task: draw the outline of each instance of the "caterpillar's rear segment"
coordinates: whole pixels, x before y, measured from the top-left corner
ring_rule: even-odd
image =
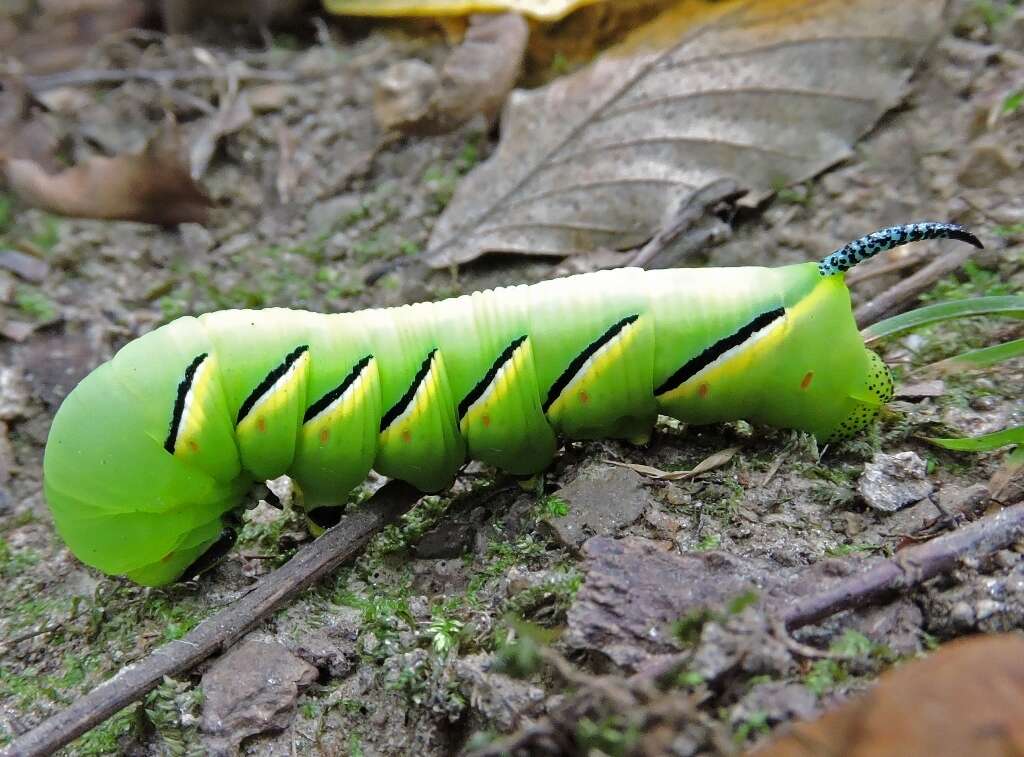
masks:
[[[142,584],[157,585],[170,582],[219,538],[222,514],[236,507],[250,480],[241,471],[229,424],[222,422],[218,383],[212,382],[216,391],[179,393],[182,376],[173,376],[162,365],[175,358],[190,366],[208,347],[199,338],[194,319],[185,319],[171,332],[132,343],[81,382],[61,406],[51,427],[44,458],[44,491],[60,535],[80,560],[109,574],[123,574]],[[173,410],[179,406],[189,413],[179,417],[178,433],[170,440]],[[193,370],[192,381],[204,379]],[[177,445],[178,454],[167,451]]]
[[[847,411],[840,422],[831,431],[822,434],[822,441],[836,441],[852,437],[870,425],[878,414],[882,406],[892,399],[894,391],[894,384],[891,372],[878,355],[871,350],[865,349],[868,366],[861,386],[851,392],[844,403]]]

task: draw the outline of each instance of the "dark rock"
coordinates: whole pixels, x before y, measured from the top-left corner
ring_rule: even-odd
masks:
[[[342,608],[343,612],[326,626],[300,635],[291,650],[298,656],[334,678],[341,678],[350,675],[358,662],[357,641],[361,624],[361,613],[353,608]]]
[[[688,664],[689,669],[697,673],[707,682],[716,681],[730,674],[739,673],[747,675],[769,675],[773,677],[789,676],[797,671],[797,663],[785,642],[775,631],[769,617],[749,607],[738,616],[725,616],[723,622],[708,622],[703,626],[699,643]]]
[[[795,719],[806,719],[815,714],[818,708],[816,695],[803,684],[772,681],[755,685],[747,694],[740,699],[730,712],[730,722],[735,727],[758,716],[765,717],[769,723],[777,723]]]
[[[544,690],[525,681],[518,680],[502,674],[490,672],[493,656],[484,653],[458,658],[454,664],[455,677],[459,682],[462,693],[475,709],[500,730],[507,731],[519,726],[523,718],[540,715],[545,696]]]
[[[44,281],[49,272],[50,268],[46,262],[35,257],[13,250],[0,250],[0,268],[8,270],[27,281],[37,283]]]
[[[889,455],[878,452],[871,462],[866,465],[863,473],[858,481],[857,488],[861,496],[870,507],[885,512],[894,512],[931,494],[934,487],[926,477],[926,462],[915,453],[910,451]]]
[[[599,465],[584,468],[572,483],[553,494],[568,504],[568,512],[566,516],[544,518],[542,522],[557,540],[566,546],[577,549],[591,536],[610,536],[639,518],[648,507],[649,497],[641,476],[626,468]]]
[[[600,651],[623,668],[634,668],[653,655],[674,651],[679,648],[670,629],[673,623],[694,610],[705,608],[721,611],[730,600],[752,589],[760,595],[780,592],[791,571],[780,571],[778,566],[766,561],[738,557],[718,551],[677,554],[666,552],[650,540],[632,537],[618,540],[595,536],[584,545],[586,578],[569,612],[565,641],[570,647]]]
[[[1,367],[0,372],[0,421],[7,421],[25,417],[28,412],[29,390],[21,371],[12,367]]]
[[[895,398],[901,398],[918,399],[939,397],[945,395],[945,383],[940,379],[916,382],[911,384],[902,384],[897,387],[895,393]]]
[[[242,740],[251,735],[267,731],[284,729],[291,722],[299,693],[317,679],[317,670],[276,643],[246,640],[213,663],[202,679],[204,698],[200,728],[206,736],[205,743],[210,755],[237,755]]]
[[[917,605],[906,599],[898,599],[890,604],[865,609],[854,615],[856,629],[872,640],[884,644],[901,656],[913,655],[921,651],[923,614]]]
[[[81,379],[101,362],[104,356],[89,334],[63,334],[46,332],[36,336],[21,354],[21,364],[25,378],[34,396],[55,410],[71,390]]]

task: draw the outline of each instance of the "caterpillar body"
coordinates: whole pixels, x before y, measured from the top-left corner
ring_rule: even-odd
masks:
[[[551,462],[560,439],[611,437],[639,440],[648,436],[659,412],[697,425],[735,419],[809,431],[824,440],[847,436],[866,426],[892,394],[892,377],[877,355],[865,348],[854,323],[842,272],[865,257],[915,239],[952,237],[980,246],[977,238],[957,225],[928,223],[889,228],[852,243],[820,261],[777,268],[613,270],[391,309],[326,315],[285,309],[223,311],[179,319],[131,342],[82,381],[69,395],[54,418],[44,457],[44,490],[59,532],[79,559],[101,570],[153,586],[173,581],[218,539],[224,514],[237,507],[250,482],[289,474],[301,489],[308,507],[337,503],[373,469],[429,492],[448,487],[467,458],[479,459],[514,474],[536,474]]]

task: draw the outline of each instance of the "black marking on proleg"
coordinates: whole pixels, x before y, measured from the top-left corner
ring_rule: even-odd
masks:
[[[344,508],[339,506],[324,506],[307,511],[306,515],[315,525],[324,530],[331,528],[339,523],[344,512]]]
[[[402,414],[413,400],[420,385],[429,373],[437,348],[433,348],[427,355],[413,379],[410,386],[402,396],[383,416],[380,423],[380,432],[385,431],[390,424]]]
[[[550,388],[542,409],[546,413],[586,362],[599,350],[613,339],[627,326],[639,319],[639,314],[634,314],[625,317],[610,327],[599,337],[590,344],[575,357]]]
[[[277,380],[282,377],[295,362],[309,349],[308,345],[300,345],[287,355],[281,363],[270,371],[267,375],[252,391],[239,408],[236,421],[237,427],[267,391],[271,389]]]
[[[495,360],[483,377],[471,390],[459,404],[458,409],[458,418],[461,422],[469,408],[484,394],[497,375],[501,368],[512,358],[518,347],[526,341],[527,336],[523,335],[512,341]]]
[[[178,386],[168,435],[163,446],[169,453],[174,454],[177,437],[184,412],[185,401],[199,367],[208,356],[208,353],[202,353],[193,359],[185,371],[183,378]]]
[[[358,378],[372,359],[373,355],[367,355],[358,361],[353,368],[340,384],[326,393],[307,408],[303,417],[303,423],[308,422],[317,416],[345,393]]]
[[[954,239],[968,243],[978,248],[984,247],[978,238],[962,226],[957,224],[934,222],[921,222],[885,228],[855,240],[825,257],[819,264],[819,273],[824,277],[847,271],[855,265],[880,253],[911,242],[929,239]]]
[[[785,308],[780,307],[760,314],[735,332],[719,340],[688,361],[660,385],[655,391],[656,396],[664,394],[677,388],[709,365],[729,350],[742,344],[759,331],[785,315]]]
[[[179,581],[185,582],[194,580],[218,564],[228,553],[237,539],[237,531],[233,528],[226,526],[222,530],[217,540],[183,571]]]

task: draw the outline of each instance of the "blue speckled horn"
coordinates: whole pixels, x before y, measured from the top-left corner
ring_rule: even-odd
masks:
[[[962,226],[957,224],[934,222],[921,222],[885,228],[857,239],[829,254],[819,264],[819,271],[823,277],[847,271],[855,265],[880,253],[911,242],[932,239],[955,239],[966,242],[978,248],[984,247],[977,237]]]

